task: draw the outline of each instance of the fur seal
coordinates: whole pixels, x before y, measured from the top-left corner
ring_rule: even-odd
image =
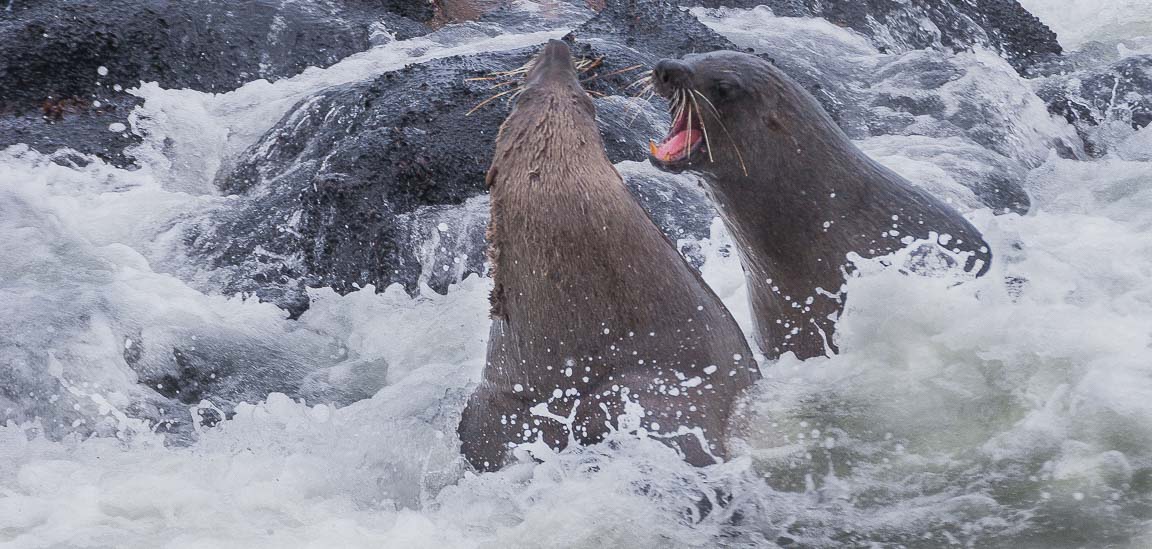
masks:
[[[618,428],[643,431],[678,449],[691,464],[707,465],[725,456],[724,436],[735,398],[760,376],[742,332],[726,308],[635,201],[607,157],[595,117],[595,107],[577,79],[568,45],[553,39],[533,61],[512,112],[501,127],[487,181],[491,196],[489,251],[493,277],[492,322],[483,379],[465,407],[458,430],[464,456],[479,471],[497,470],[507,462],[512,447],[525,442],[542,442],[556,449],[601,441],[627,411],[637,420]]]
[[[802,359],[838,352],[833,337],[836,320],[845,302],[841,289],[850,268],[849,253],[871,258],[905,247],[910,241],[931,238],[956,255],[950,262],[979,277],[990,267],[991,251],[979,232],[954,210],[861,152],[806,90],[770,63],[753,55],[727,50],[658,61],[651,76],[655,91],[670,101],[674,116],[670,132],[663,142],[650,144],[650,161],[658,168],[673,172],[691,170],[701,175],[742,258],[756,330],[756,339],[763,353],[771,359],[790,351]]]

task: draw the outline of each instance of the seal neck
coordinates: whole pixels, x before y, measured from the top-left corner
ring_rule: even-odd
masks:
[[[777,230],[795,234],[822,234],[825,221],[831,221],[869,202],[879,194],[885,193],[888,186],[882,184],[886,170],[858,149],[831,120],[827,118],[805,128],[776,121],[766,125],[774,127],[771,134],[758,136],[757,142],[742,146],[749,153],[704,167],[703,171],[712,184],[714,194],[723,209],[740,211],[735,219],[755,219]],[[796,118],[789,114],[772,113],[777,118]]]

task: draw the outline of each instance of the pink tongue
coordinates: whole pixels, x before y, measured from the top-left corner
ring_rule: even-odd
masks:
[[[655,156],[664,161],[668,161],[682,157],[687,152],[689,152],[701,136],[700,132],[694,129],[680,132],[658,146],[655,152]]]

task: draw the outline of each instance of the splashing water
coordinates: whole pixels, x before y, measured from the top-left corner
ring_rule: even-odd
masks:
[[[296,322],[271,305],[211,293],[205,274],[181,253],[180,230],[228,202],[210,184],[215,173],[307,92],[434,57],[539,43],[564,31],[498,36],[463,26],[426,38],[393,43],[277,83],[255,82],[229,94],[213,95],[146,85],[136,90],[147,102],[133,117],[133,129],[144,136],[138,171],[120,170],[95,159],[81,168],[15,145],[0,154],[0,419],[0,547],[605,547],[797,546],[1146,547],[1152,544],[1152,160],[1131,143],[1151,143],[1148,129],[1124,137],[1131,150],[1091,162],[1037,157],[1025,180],[1034,208],[1027,216],[969,212],[997,253],[989,275],[958,285],[946,278],[908,277],[870,260],[848,284],[849,302],[838,329],[842,354],[831,358],[761,364],[765,377],[747,402],[748,424],[729,463],[701,469],[690,467],[659,441],[620,434],[595,447],[532,454],[539,460],[480,477],[464,470],[454,425],[484,361],[489,280],[471,276],[442,296],[427,291],[413,300],[398,288],[349,294],[312,290],[313,307]],[[222,383],[233,389],[236,414],[215,424],[186,421],[215,413],[212,400],[182,405],[139,383],[142,372],[169,359],[172,347],[234,365]],[[749,321],[741,270],[720,223],[700,245],[704,276],[747,329]],[[873,140],[882,160],[914,176],[939,154],[902,158],[900,147]],[[1029,107],[1014,124],[1050,134],[1056,121]],[[157,422],[178,420],[196,427],[174,444]],[[1011,81],[994,91],[1034,103],[1026,85]],[[943,137],[919,137],[916,147],[947,150],[955,144]],[[874,56],[858,37],[848,36],[838,46]],[[740,12],[714,23],[739,27]]]
[[[1056,33],[1062,46],[1076,51],[1089,41],[1114,42],[1134,42],[1138,44],[1152,45],[1148,42],[1152,36],[1152,4],[1142,0],[1112,0],[1108,2],[1098,2],[1094,0],[1020,0],[1021,5],[1038,17]]]

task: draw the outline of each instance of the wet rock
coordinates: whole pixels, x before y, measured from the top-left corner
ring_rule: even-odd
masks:
[[[342,4],[346,7],[374,13],[392,13],[411,20],[424,23],[431,21],[436,15],[438,2],[434,0],[343,0]]]
[[[325,67],[353,53],[366,49],[386,31],[409,37],[427,31],[423,25],[363,2],[346,4],[338,0],[295,2],[284,0],[256,0],[237,3],[218,0],[130,0],[111,2],[83,0],[75,1],[14,2],[10,11],[0,10],[0,147],[23,142],[48,153],[63,145],[125,164],[122,151],[133,139],[109,140],[105,128],[113,123],[127,124],[126,114],[135,99],[122,91],[145,81],[155,81],[164,87],[223,93],[260,78],[272,80],[294,75],[311,66]],[[41,117],[46,104],[58,105],[72,104]],[[110,109],[91,106],[97,103],[128,108]]]
[[[950,144],[945,146],[910,145],[897,153],[915,161],[928,160],[948,174],[948,179],[970,191],[975,200],[961,200],[965,207],[987,207],[998,213],[1026,213],[1031,203],[1023,186],[1027,171],[1042,164],[1053,149],[1064,158],[1084,157],[1080,138],[1065,125],[1049,117],[1044,104],[1010,68],[994,57],[975,54],[950,55],[932,50],[921,50],[881,58],[880,63],[868,73],[861,104],[865,109],[870,136],[922,136]]]
[[[240,266],[247,275],[228,289],[248,291],[269,300],[268,287],[329,286],[344,294],[371,283],[381,290],[396,281],[415,293],[424,268],[416,256],[420,244],[418,218],[428,218],[426,208],[463,204],[468,198],[484,194],[484,176],[492,153],[495,134],[507,111],[507,103],[497,102],[470,115],[466,113],[494,93],[490,82],[466,80],[520,67],[531,57],[530,50],[438,60],[387,73],[376,79],[332,88],[300,103],[240,159],[235,168],[217,182],[224,193],[245,196],[239,208],[224,213],[200,234],[187,235],[190,249],[213,258],[215,266]],[[462,274],[482,270],[483,252],[470,254]],[[302,292],[285,290],[285,294],[299,300]],[[296,314],[302,311],[300,303],[287,307]]]
[[[840,26],[850,28],[870,38],[876,46],[887,52],[899,52],[927,48],[951,51],[962,51],[977,46],[987,47],[999,53],[1019,71],[1060,54],[1062,50],[1053,32],[1014,0],[685,0],[682,4],[695,6],[749,8],[765,5],[780,17],[820,17]]]
[[[573,32],[583,40],[610,39],[657,57],[681,57],[687,54],[735,48],[731,42],[714,32],[690,14],[668,2],[648,0],[608,0],[599,14]]]
[[[79,97],[47,98],[40,102],[37,109],[30,104],[20,108],[0,107],[0,148],[15,144],[25,144],[37,151],[48,153],[68,148],[84,153],[95,155],[117,166],[127,166],[134,162],[124,152],[126,148],[140,142],[140,138],[128,130],[128,114],[142,102],[139,98],[126,94],[115,93],[105,96],[103,100]]]
[[[308,306],[306,287],[330,287],[344,294],[372,284],[378,291],[398,282],[412,295],[424,288],[442,292],[466,275],[484,272],[487,205],[483,183],[496,133],[510,106],[503,96],[472,112],[474,107],[515,84],[490,75],[520,68],[535,54],[535,47],[518,50],[442,59],[408,67],[370,80],[331,88],[301,102],[217,180],[223,192],[237,196],[236,204],[185,235],[188,247],[215,267],[225,293],[249,293],[300,315]],[[973,94],[974,66],[932,51],[884,57],[860,37],[847,52],[817,49],[799,41],[793,28],[779,47],[755,48],[805,85],[850,135],[860,139],[879,135],[955,137],[959,140],[947,149],[918,146],[916,157],[904,159],[912,173],[966,207],[991,207],[996,211],[1027,211],[1028,200],[1020,185],[1023,175],[1021,152],[1005,145],[1025,143],[1028,155],[1046,156],[1047,145],[1014,135],[1020,115],[1007,103],[982,102]],[[644,144],[668,124],[664,101],[632,98],[637,71],[660,59],[719,49],[743,49],[678,7],[651,0],[614,0],[565,38],[585,63],[584,86],[594,95],[602,132],[610,160],[645,162]],[[630,189],[671,239],[706,236],[713,213],[707,200],[692,181],[674,180],[633,167],[623,171]],[[525,18],[507,8],[486,14],[477,24]],[[875,145],[886,156],[894,140]]]
[[[202,422],[211,422],[230,413],[236,403],[264,401],[271,391],[340,407],[368,397],[384,386],[389,366],[380,356],[362,357],[347,348],[342,338],[330,336],[324,329],[286,321],[271,307],[216,300],[149,270],[141,257],[121,247],[94,244],[72,226],[55,219],[59,212],[47,209],[10,185],[0,189],[0,231],[15,236],[0,243],[0,301],[5,312],[0,319],[0,397],[0,421],[35,422],[51,440],[71,436],[115,436],[135,427],[124,416],[144,420],[174,443],[194,436],[190,407],[208,398],[219,413],[197,414]],[[131,281],[117,274],[131,272]]]
[[[0,96],[4,101],[41,100],[47,97],[87,96],[100,87],[136,85],[140,81],[155,81],[165,88],[184,88],[213,92],[229,91],[249,81],[262,78],[272,80],[293,75],[310,66],[326,67],[348,55],[369,48],[373,23],[402,37],[419,35],[421,26],[382,10],[359,9],[364,3],[346,5],[335,0],[303,3],[280,0],[255,0],[238,3],[215,0],[168,1],[160,0],[130,0],[117,2],[79,1],[16,2],[14,10],[0,20],[0,47],[4,52],[0,73]]]
[[[1092,154],[1098,156],[1108,152],[1110,139],[1107,132],[1101,133],[1097,126],[1116,124],[1136,129],[1147,127],[1152,121],[1152,55],[1139,55],[1129,57],[1101,68],[1089,69],[1069,75],[1057,75],[1037,82],[1037,94],[1046,101],[1050,112],[1061,117],[1076,126]]]
[[[331,88],[301,102],[217,180],[223,193],[238,195],[237,205],[185,235],[190,249],[230,275],[224,286],[226,293],[245,292],[276,303],[298,316],[307,304],[304,288],[328,286],[343,294],[372,284],[379,291],[396,282],[413,294],[425,286],[440,293],[464,276],[485,271],[484,229],[487,218],[484,178],[493,152],[495,136],[511,105],[504,96],[479,106],[495,94],[513,89],[515,81],[498,76],[521,67],[535,55],[536,47],[430,61],[385,74],[372,80]],[[582,64],[584,85],[595,98],[608,157],[614,162],[646,160],[644,144],[668,123],[664,105],[629,97],[639,71],[662,57],[732,46],[687,13],[665,3],[615,1],[567,37]],[[707,224],[691,222],[689,230],[667,209],[684,200],[649,178],[649,184],[635,186],[644,203],[660,211],[669,234],[706,234]]]
[[[1030,208],[1031,200],[1024,188],[1028,170],[1024,164],[990,150],[962,137],[929,137],[897,134],[879,136],[863,140],[859,144],[865,152],[902,175],[913,183],[961,211],[983,208],[989,208],[995,213],[1026,213]]]
[[[1043,162],[1052,148],[1075,149],[1080,147],[1075,135],[1062,124],[1048,118],[1045,106],[1028,85],[995,57],[973,54],[949,55],[929,49],[881,58],[877,66],[867,73],[865,100],[876,119],[883,118],[885,112],[904,115],[909,124],[902,128],[890,125],[880,125],[871,129],[871,134],[915,134],[936,137],[962,136],[983,147],[1033,168]]]
[[[740,47],[724,36],[720,35],[682,8],[661,0],[609,0],[599,14],[575,30],[572,34],[583,40],[602,40],[607,42],[596,44],[600,48],[623,47],[631,51],[625,58],[639,54],[639,58],[649,65],[662,58],[680,58],[691,53],[703,53],[719,50],[734,50],[757,54],[753,49]],[[772,53],[758,53],[767,60],[779,66],[815,96],[834,119],[844,127],[851,128],[857,124],[843,106],[851,99],[851,94],[838,84],[843,80],[837,72],[826,73],[823,66],[818,69],[793,56],[776,56]]]
[[[818,19],[777,17],[766,10],[752,10],[743,18],[719,18],[704,12],[701,19],[720,30],[739,47],[748,48],[770,58],[789,75],[800,75],[817,84],[814,94],[848,135],[864,144],[869,153],[874,142],[886,163],[897,163],[916,168],[901,172],[913,182],[951,199],[963,209],[987,207],[997,212],[1025,212],[1030,204],[1023,187],[1026,170],[1043,162],[1054,148],[1064,157],[1082,157],[1080,138],[1063,123],[1049,116],[1043,103],[1008,63],[989,53],[954,54],[930,49],[884,54],[862,37]],[[899,137],[909,144],[907,149],[896,144],[900,139],[876,140],[885,136]],[[931,147],[932,140],[947,140],[948,146]]]
[[[669,239],[675,244],[689,263],[698,268],[704,264],[704,258],[698,244],[699,239],[709,236],[711,226],[718,215],[699,178],[692,174],[673,174],[657,170],[648,161],[623,163],[616,166],[632,194]]]

